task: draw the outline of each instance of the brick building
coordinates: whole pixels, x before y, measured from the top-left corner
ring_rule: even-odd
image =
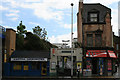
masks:
[[[6,52],[5,50],[6,53],[4,55],[4,62],[5,62],[9,61],[9,57],[10,57],[13,51],[15,51],[16,41],[16,31],[10,28],[8,28],[6,29],[5,38],[5,48]]]
[[[83,4],[83,2],[80,2],[79,7],[79,11],[77,15],[77,22],[78,20],[77,24],[78,23],[77,27],[78,25],[77,29],[78,27],[78,42],[80,42],[86,47],[112,47],[112,33],[111,18],[111,9],[99,3],[95,4]]]
[[[115,71],[115,63],[116,55],[113,50],[114,50],[113,45],[113,35],[111,23],[111,9],[99,3],[89,4],[83,3],[83,0],[80,0],[79,5],[79,10],[77,14],[77,21],[78,43],[82,44],[84,57],[83,56],[83,61],[84,65],[82,66],[86,69],[90,69],[88,70],[92,71],[92,74],[101,75],[112,75]]]

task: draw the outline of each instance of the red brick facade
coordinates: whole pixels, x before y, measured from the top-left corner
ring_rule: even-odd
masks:
[[[96,47],[95,44],[96,40],[95,42],[95,36],[96,38],[95,34],[99,34],[100,33],[101,34],[102,42],[101,41],[102,45],[98,47],[112,47],[112,33],[111,18],[111,14],[106,11],[106,15],[105,13],[106,16],[104,16],[104,21],[106,22],[102,23],[83,23],[83,17],[85,16],[81,15],[85,13],[83,13],[84,9],[83,4],[84,6],[83,2],[79,2],[79,11],[77,15],[77,26],[78,34],[77,32],[78,36],[78,42],[83,44],[84,47],[88,47],[87,44],[87,34],[92,34],[93,36],[93,43],[92,41],[93,45],[92,47]],[[99,17],[101,17],[100,15]]]

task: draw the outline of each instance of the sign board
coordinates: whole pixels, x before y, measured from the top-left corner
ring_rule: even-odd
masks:
[[[78,63],[77,64],[77,69],[83,68],[82,67],[82,63],[80,62]]]
[[[47,61],[47,58],[11,58],[11,61]]]

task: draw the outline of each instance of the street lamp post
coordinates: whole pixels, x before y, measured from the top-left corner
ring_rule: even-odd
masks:
[[[71,3],[71,78],[73,75],[73,5],[75,4]]]

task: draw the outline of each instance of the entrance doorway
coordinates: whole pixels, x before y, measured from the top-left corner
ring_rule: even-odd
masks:
[[[92,74],[97,74],[97,70],[98,71],[97,69],[98,65],[97,67],[98,63],[98,62],[97,58],[93,58],[92,61]]]
[[[45,62],[44,61],[41,65],[41,75],[47,75],[47,63]]]
[[[58,57],[58,61],[57,59],[59,67],[58,71],[58,75],[66,76],[70,76],[71,74],[71,56],[62,56]],[[73,56],[73,68],[75,71],[75,68],[76,56]],[[74,74],[74,73],[73,72],[73,74]]]

